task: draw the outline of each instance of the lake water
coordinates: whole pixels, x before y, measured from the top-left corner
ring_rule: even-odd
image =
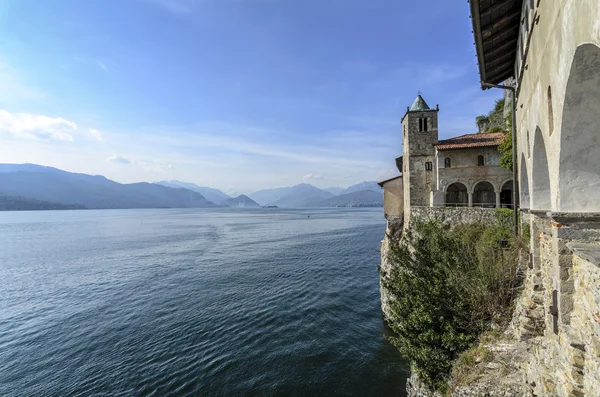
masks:
[[[386,226],[380,209],[269,210],[162,210],[0,212],[0,396],[363,396],[403,396],[408,367],[386,339],[389,333],[381,318],[378,281],[379,247]]]

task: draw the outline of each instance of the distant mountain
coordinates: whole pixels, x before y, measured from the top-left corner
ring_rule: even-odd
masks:
[[[261,208],[262,206],[256,202],[245,195],[240,195],[234,198],[230,198],[224,201],[223,201],[221,205],[234,208]]]
[[[283,187],[281,188],[267,189],[259,190],[259,191],[247,194],[248,198],[249,197],[258,203],[262,205],[267,205],[280,199],[291,191],[292,187]]]
[[[122,184],[109,180],[102,176],[95,176],[84,174],[72,173],[54,168],[28,164],[19,165],[15,164],[0,164],[0,191],[9,196],[18,196],[56,203],[81,205],[90,208],[160,208],[183,207],[215,207],[216,205],[208,201],[199,193],[183,188],[176,189],[155,184],[145,183]]]
[[[223,192],[217,189],[206,187],[202,187],[195,184],[191,183],[182,182],[177,180],[166,181],[156,182],[156,184],[169,187],[176,188],[185,188],[199,193],[203,195],[207,200],[212,202],[218,205],[222,205],[223,201],[230,199],[231,197]]]
[[[383,197],[381,192],[376,192],[369,190],[360,190],[357,191],[336,196],[323,200],[312,202],[307,206],[316,207],[383,207]]]
[[[376,192],[383,193],[382,192],[381,186],[377,185],[377,181],[365,181],[351,186],[347,188],[339,194],[345,194],[363,190],[368,190]]]
[[[304,207],[310,204],[310,203],[326,199],[335,196],[331,193],[327,192],[309,184],[300,184],[287,189],[289,189],[282,197],[274,201],[266,204],[281,207]]]
[[[330,188],[326,188],[322,189],[322,190],[326,191],[335,195],[338,195],[342,193],[345,189],[340,187],[328,187]]]
[[[84,209],[86,208],[84,206],[73,204],[63,204],[44,201],[28,198],[16,196],[9,196],[0,194],[0,211],[16,211],[39,210],[61,210]]]

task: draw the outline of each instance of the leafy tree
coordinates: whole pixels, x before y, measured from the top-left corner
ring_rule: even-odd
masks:
[[[410,362],[422,380],[439,390],[443,390],[454,361],[460,353],[472,346],[480,334],[494,324],[505,324],[510,317],[511,307],[518,281],[517,272],[517,250],[516,240],[511,240],[511,250],[503,249],[502,241],[511,239],[510,217],[499,211],[496,224],[492,226],[479,223],[459,226],[449,231],[438,222],[417,219],[411,220],[412,224],[398,243],[392,245],[391,258],[394,264],[388,277],[384,277],[384,287],[390,292],[391,327],[397,335],[390,340]]]

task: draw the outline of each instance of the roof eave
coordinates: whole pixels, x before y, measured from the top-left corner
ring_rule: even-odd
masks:
[[[457,150],[473,149],[482,148],[497,147],[501,144],[491,144],[489,145],[483,145],[467,147],[460,147],[444,148],[440,148],[441,145],[437,145],[436,148],[438,151]]]
[[[483,40],[481,34],[479,6],[479,0],[469,0],[471,13],[471,17],[475,42],[475,46],[477,55],[478,65],[480,77],[480,83],[482,90],[486,90],[490,88],[484,85],[486,79],[485,62],[483,52]]]
[[[382,188],[383,188],[384,184],[385,184],[389,182],[397,179],[402,178],[402,175],[398,175],[400,176],[393,177],[376,183]]]

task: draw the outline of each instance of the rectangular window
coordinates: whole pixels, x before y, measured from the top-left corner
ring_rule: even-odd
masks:
[[[423,119],[421,118],[418,119],[419,125],[419,132],[423,131]]]
[[[424,122],[424,131],[428,131],[428,118],[424,118],[423,120]]]
[[[425,170],[427,171],[431,171],[432,169],[432,162],[426,162],[425,165]]]

